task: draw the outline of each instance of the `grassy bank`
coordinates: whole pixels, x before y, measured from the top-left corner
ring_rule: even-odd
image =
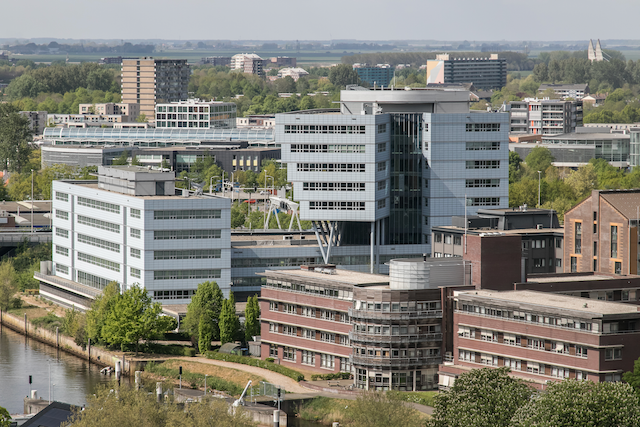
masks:
[[[318,421],[330,425],[334,422],[338,422],[342,423],[344,419],[344,411],[351,401],[342,399],[336,399],[325,397],[318,397],[309,401],[302,406],[298,414],[299,418],[309,421]]]

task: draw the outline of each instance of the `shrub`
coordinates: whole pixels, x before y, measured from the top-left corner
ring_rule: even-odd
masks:
[[[276,360],[274,358],[268,357],[270,358],[266,358],[265,361],[268,362],[272,363]]]
[[[346,372],[338,372],[340,373],[320,374],[315,374],[311,376],[311,380],[313,381],[324,380],[331,380],[348,379],[352,378],[350,373]]]
[[[190,357],[194,357],[196,356],[196,352],[195,348],[188,347],[184,347],[183,350],[184,357],[185,356]]]
[[[23,306],[23,300],[20,298],[13,298],[11,301],[11,308],[18,309],[22,308]]]
[[[246,356],[241,356],[221,353],[213,351],[206,352],[206,357],[210,359],[219,360],[235,363],[238,363],[263,368],[290,377],[296,381],[300,381],[304,380],[304,375],[301,373],[289,368],[279,365],[258,359],[254,359]]]
[[[43,328],[52,332],[55,332],[57,326],[61,333],[63,329],[62,324],[62,319],[58,317],[52,312],[48,312],[47,315],[40,317],[32,319],[31,322],[36,328]]]
[[[242,394],[243,387],[231,382],[215,376],[207,376],[207,387],[213,389],[226,392],[235,396]],[[158,375],[175,379],[178,379],[179,373],[178,369],[169,368],[160,363],[150,362],[145,365],[144,371]],[[189,384],[194,388],[204,385],[204,374],[193,373],[187,370],[183,369],[182,378],[183,382]]]

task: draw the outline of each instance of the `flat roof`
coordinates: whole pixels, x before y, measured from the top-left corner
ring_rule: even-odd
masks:
[[[582,275],[578,274],[576,275],[559,276],[547,277],[536,277],[528,278],[526,283],[545,283],[568,282],[595,281],[600,281],[617,280],[622,278],[624,276],[617,276],[613,277],[611,276],[592,274],[594,275]]]
[[[334,269],[335,274],[327,274],[310,270],[305,270],[299,269],[297,270],[266,270],[264,275],[269,276],[275,274],[282,275],[295,276],[304,279],[330,281],[355,285],[387,285],[389,282],[389,276],[377,274],[364,273],[340,269]]]
[[[183,199],[187,200],[196,198],[197,199],[206,199],[211,198],[224,199],[223,197],[214,195],[209,195],[208,193],[204,193],[203,196],[197,196],[191,192],[188,198],[184,197],[180,195],[171,195],[157,196],[153,195],[145,196],[140,196],[132,195],[115,191],[99,188],[98,183],[90,183],[84,182],[80,183],[76,183],[70,180],[63,180],[63,182],[77,185],[89,188],[125,196],[133,197],[141,199],[155,200],[170,199]]]
[[[638,307],[634,305],[628,304],[569,296],[536,291],[499,291],[477,290],[479,291],[460,292],[459,296],[463,295],[476,299],[481,298],[507,301],[515,303],[520,303],[529,304],[557,309],[567,310],[571,310],[584,313],[605,315],[638,313]]]
[[[631,135],[625,134],[613,133],[605,132],[600,133],[565,133],[565,134],[542,136],[542,144],[547,140],[571,140],[569,141],[578,140],[608,140],[606,139],[615,140],[629,140]]]
[[[480,234],[485,234],[485,237],[504,235],[538,234],[545,234],[556,233],[564,235],[564,228],[548,228],[536,229],[532,228],[524,229],[518,229],[500,230],[500,229],[484,227],[485,228],[468,228],[466,233],[475,235]],[[449,231],[454,232],[464,233],[465,229],[461,227],[449,226],[433,226],[431,231],[437,231],[444,232]]]

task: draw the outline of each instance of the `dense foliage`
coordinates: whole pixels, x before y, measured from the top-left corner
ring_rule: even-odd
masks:
[[[33,148],[31,144],[33,135],[27,119],[18,113],[19,109],[11,104],[4,103],[0,103],[0,169],[15,172],[23,171],[29,162],[29,156]]]
[[[199,284],[195,294],[192,298],[187,308],[187,313],[182,325],[183,329],[192,337],[192,341],[197,342],[201,354],[210,349],[212,340],[218,340],[220,336],[219,321],[224,299],[222,292],[216,282],[212,281],[208,281]]]
[[[219,360],[259,367],[265,369],[284,375],[297,381],[303,381],[305,376],[301,373],[287,367],[267,361],[244,356],[221,353],[213,351],[206,352],[206,357],[210,359]]]
[[[402,402],[396,395],[377,391],[366,391],[361,394],[345,408],[345,417],[344,421],[347,426],[354,427],[395,427],[399,426],[408,427],[415,427],[424,426],[424,422],[422,418],[416,410]]]
[[[245,320],[244,324],[245,336],[245,341],[249,342],[253,340],[253,336],[257,336],[260,335],[260,310],[259,303],[257,295],[253,295],[255,296],[249,297],[245,309]]]

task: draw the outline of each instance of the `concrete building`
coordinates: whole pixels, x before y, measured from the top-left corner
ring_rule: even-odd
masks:
[[[588,84],[540,84],[538,91],[541,95],[545,92],[550,89],[558,96],[562,99],[571,98],[574,100],[582,100],[585,96],[589,94],[589,88]]]
[[[540,143],[510,143],[510,150],[518,153],[523,160],[535,147],[540,146],[549,149],[555,159],[553,164],[558,167],[566,167],[575,168],[586,165],[592,159],[604,159],[614,167],[625,168],[632,165],[631,147],[629,134],[607,132],[606,128],[577,128],[575,133],[552,135],[543,135]]]
[[[201,59],[200,63],[201,65],[224,66],[228,67],[231,66],[232,59],[231,57],[215,56],[213,57],[206,57]]]
[[[242,127],[244,128],[249,127],[271,129],[275,128],[275,115],[267,114],[263,115],[249,115],[244,117],[240,117],[236,118],[236,127]]]
[[[300,204],[300,219],[315,221],[317,230],[323,229],[331,238],[324,243],[327,247],[323,255],[327,264],[333,247],[337,244],[369,244],[374,258],[374,245],[409,245],[414,247],[413,253],[430,253],[431,225],[450,225],[451,215],[464,215],[464,198],[467,180],[481,179],[482,183],[469,200],[468,214],[475,214],[478,208],[487,206],[508,207],[507,117],[506,113],[476,114],[469,112],[469,91],[425,90],[408,91],[380,90],[346,90],[341,92],[342,114],[312,114],[292,113],[276,115],[276,138],[282,145],[282,162],[287,163],[288,179],[293,183],[294,197]],[[497,180],[497,186],[487,184]]]
[[[20,111],[19,114],[26,118],[29,122],[29,127],[35,135],[42,135],[47,124],[47,111]]]
[[[302,68],[296,67],[290,67],[288,68],[284,68],[280,70],[279,70],[277,75],[279,78],[283,78],[288,76],[293,78],[293,80],[297,82],[301,77],[308,76],[309,74],[307,71]]]
[[[79,104],[79,114],[88,114],[104,116],[120,115],[129,117],[124,122],[135,122],[140,113],[140,104],[134,103],[99,103],[97,104]]]
[[[231,59],[231,68],[235,70],[239,70],[245,73],[258,75],[263,77],[264,73],[264,60],[256,54],[235,54]]]
[[[497,54],[491,54],[489,58],[454,58],[447,54],[438,54],[435,60],[427,60],[426,74],[427,83],[472,83],[478,89],[484,90],[495,89],[500,89],[506,85],[507,81],[507,66],[505,58],[499,58]]]
[[[122,115],[118,114],[112,115],[92,114],[87,113],[83,114],[47,114],[47,126],[51,127],[66,128],[84,128],[93,127],[116,128],[149,128],[148,123],[141,123],[134,121],[130,121],[129,115]]]
[[[281,67],[296,67],[297,63],[297,59],[294,57],[282,57],[278,56],[280,57],[273,57],[269,59],[270,63],[272,66]]]
[[[392,80],[395,72],[395,69],[388,64],[378,64],[374,66],[369,66],[366,64],[361,64],[357,63],[353,64],[353,68],[357,73],[361,81],[366,83],[370,87],[386,87],[390,86]]]
[[[203,101],[192,99],[169,103],[158,103],[156,106],[155,120],[157,128],[168,128],[231,129],[236,127],[236,121],[237,109],[236,104],[231,102]]]
[[[637,275],[640,269],[638,228],[640,199],[640,190],[594,190],[590,196],[565,213],[564,227],[565,231],[564,264],[564,272],[596,272],[623,275]]]
[[[120,166],[116,167],[98,167],[98,181],[53,181],[53,222],[53,264],[51,275],[39,275],[41,294],[69,306],[77,302],[76,298],[88,295],[95,296],[110,282],[117,281],[123,291],[135,284],[143,286],[154,300],[167,304],[187,304],[200,283],[206,280],[215,280],[226,295],[230,289],[230,203],[229,199],[183,191],[183,195],[177,195],[174,187],[175,173],[153,171],[143,167]]]
[[[122,103],[135,103],[140,105],[140,114],[144,114],[150,123],[154,121],[155,115],[155,105],[161,103],[170,103],[188,99],[188,86],[190,74],[190,70],[186,60],[156,59],[149,57],[135,59],[122,59],[121,85],[122,93]]]
[[[563,134],[575,132],[578,127],[582,126],[583,114],[582,101],[567,101],[531,98],[526,98],[522,101],[510,101],[507,107],[510,112],[510,133],[516,134],[521,133],[550,135]]]
[[[453,385],[457,376],[472,369],[507,366],[511,369],[510,375],[529,381],[535,388],[544,389],[549,382],[567,379],[590,380],[595,382],[621,381],[623,372],[633,370],[633,363],[640,355],[640,330],[637,326],[640,313],[635,305],[603,301],[531,291],[508,291],[502,292],[478,290],[471,292],[454,292],[453,335],[453,352],[445,363],[441,365],[438,373],[440,388],[447,389]]]
[[[632,127],[629,132],[630,136],[630,147],[629,164],[631,167],[640,166],[640,127]]]

